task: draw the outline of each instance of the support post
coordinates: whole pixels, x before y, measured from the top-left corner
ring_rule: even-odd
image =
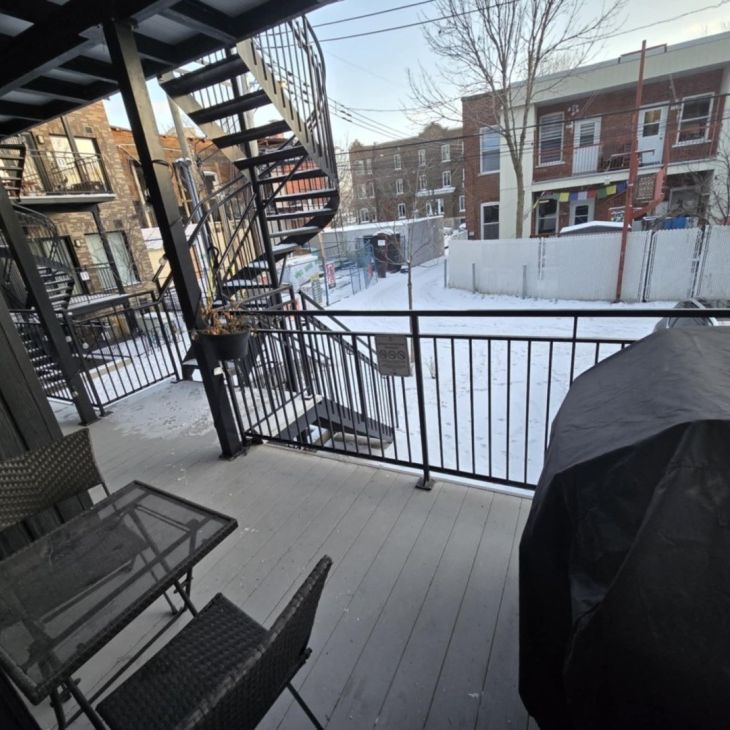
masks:
[[[642,44],[639,66],[639,74],[636,91],[634,109],[632,113],[631,132],[630,164],[626,192],[626,198],[622,230],[617,280],[615,296],[615,301],[620,301],[622,290],[628,234],[633,220],[634,191],[638,168],[637,146],[638,148],[637,132],[638,122],[643,93],[643,83],[646,47],[645,39]]]
[[[125,287],[114,258],[113,251],[101,219],[99,206],[94,204],[91,208],[91,213],[105,253],[107,260],[109,264],[117,291],[121,294],[125,294]]]
[[[104,26],[104,32],[112,63],[116,70],[121,92],[162,239],[165,253],[169,262],[186,326],[191,330],[203,328],[204,321],[200,308],[202,295],[190,255],[183,223],[180,217],[169,168],[162,149],[139,55],[131,25],[125,21],[108,21]],[[236,456],[245,449],[237,427],[221,369],[213,354],[201,346],[199,342],[193,342],[193,348],[199,367],[223,455],[228,458]]]
[[[424,384],[423,375],[418,315],[412,312],[409,316],[414,359],[417,390],[418,409],[422,452],[423,476],[418,479],[415,487],[425,490],[430,490],[433,486],[433,482],[430,476],[427,427]]]

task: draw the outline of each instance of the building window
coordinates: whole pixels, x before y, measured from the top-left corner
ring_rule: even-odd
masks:
[[[421,166],[425,166],[426,164],[426,150],[424,149],[419,149],[418,152],[418,165]]]
[[[423,191],[427,190],[427,176],[423,174],[418,176],[418,187],[419,191]]]
[[[436,202],[436,209],[437,215],[443,215],[444,213],[444,204],[443,199],[437,199]]]
[[[371,175],[372,175],[372,160],[370,159],[366,159],[365,162],[365,170],[366,174]]]
[[[452,184],[451,171],[447,170],[442,172],[442,187],[450,187]]]
[[[120,231],[112,231],[105,234],[107,238],[112,255],[113,261],[124,285],[131,285],[139,282],[137,270],[124,233]],[[110,267],[111,263],[99,234],[86,234],[85,237],[90,257],[94,264],[101,267]],[[113,280],[110,273],[109,279]]]
[[[401,156],[400,153],[395,153],[394,156],[394,169],[397,170],[403,169],[402,168]]]
[[[355,161],[355,173],[359,175],[363,175],[365,171],[365,165],[364,160],[360,159]]]
[[[365,223],[370,222],[370,217],[369,210],[366,208],[361,208],[360,211],[360,223]]]
[[[449,162],[451,159],[450,148],[450,144],[441,144],[441,162]]]
[[[679,125],[677,143],[688,143],[705,141],[709,138],[710,116],[712,105],[712,96],[688,98],[683,101]]]
[[[480,128],[480,173],[485,173],[498,172],[500,167],[500,136],[497,130],[487,127]]]
[[[499,203],[483,203],[481,206],[481,240],[494,240],[499,238]]]
[[[406,207],[405,203],[398,203],[397,210],[397,214],[398,218],[405,218],[406,216]]]
[[[396,194],[402,194],[404,193],[404,189],[403,180],[402,178],[398,178],[395,182],[395,190]]]
[[[51,185],[55,190],[78,190],[108,188],[100,159],[98,146],[95,139],[90,137],[74,137],[75,144],[79,154],[78,158],[73,151],[69,139],[64,135],[49,135],[51,146],[52,160],[48,157],[47,153],[43,153],[42,159],[53,163],[52,166],[46,165],[45,174],[48,178]]]
[[[433,214],[433,208],[431,203],[429,201],[426,206],[426,215],[428,216],[432,216]]]
[[[563,134],[563,114],[561,112],[542,116],[539,121],[539,165],[557,164],[562,162]]]
[[[557,233],[558,211],[558,200],[552,199],[539,200],[536,209],[536,233],[539,235],[554,235]]]
[[[459,208],[459,212],[464,212],[465,210],[465,197],[464,195],[460,195],[458,199]]]
[[[370,198],[374,198],[375,196],[374,182],[371,181],[366,184],[367,193],[367,197]]]
[[[698,215],[702,207],[702,197],[698,187],[686,187],[682,188],[672,188],[669,192],[669,197],[668,214],[674,216],[687,215],[691,216]]]
[[[360,183],[357,187],[357,197],[361,199],[365,199],[367,196],[367,187],[365,183]]]
[[[594,220],[594,212],[595,200],[589,198],[588,200],[574,201],[570,203],[570,224],[574,225],[587,223]]]

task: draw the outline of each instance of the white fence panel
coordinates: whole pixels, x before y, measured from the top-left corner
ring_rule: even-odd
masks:
[[[706,247],[705,258],[701,265],[697,295],[708,298],[723,299],[730,298],[730,226],[717,226],[710,229]]]

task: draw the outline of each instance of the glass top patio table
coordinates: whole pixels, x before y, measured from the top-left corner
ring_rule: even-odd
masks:
[[[0,667],[33,703],[38,703],[167,590],[238,526],[234,519],[145,484],[134,481],[81,514],[6,559],[0,561]]]

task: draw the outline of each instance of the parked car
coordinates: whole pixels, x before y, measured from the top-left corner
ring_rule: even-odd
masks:
[[[730,326],[730,317],[723,317],[708,316],[704,317],[665,317],[658,321],[654,328],[655,331],[676,327],[699,326]],[[730,309],[730,300],[710,300],[703,298],[693,298],[676,303],[675,308],[682,309]]]

